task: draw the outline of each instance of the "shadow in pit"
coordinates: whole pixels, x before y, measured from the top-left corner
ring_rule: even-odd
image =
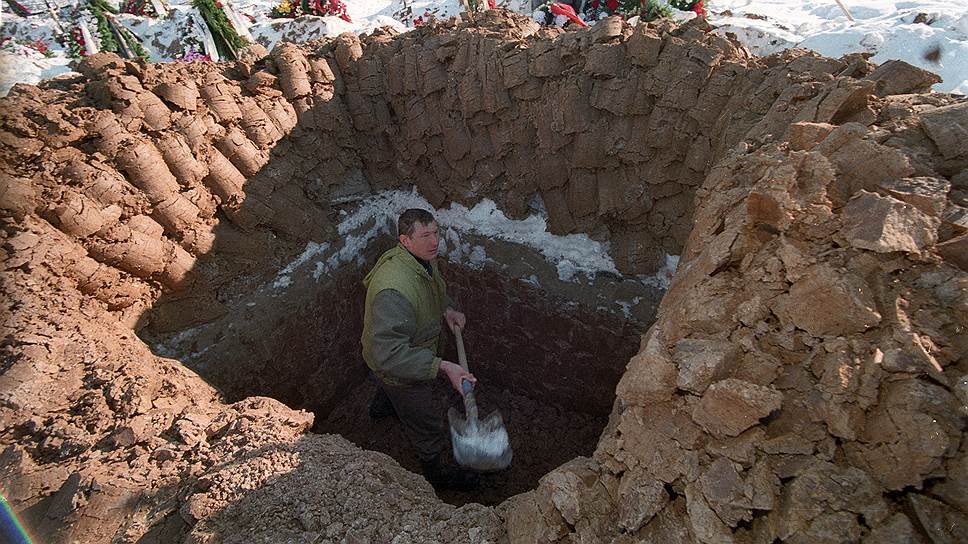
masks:
[[[482,416],[496,410],[502,414],[515,458],[508,470],[483,475],[480,487],[472,491],[439,490],[437,495],[450,504],[480,503],[493,506],[511,496],[536,488],[539,478],[574,457],[591,455],[607,422],[614,398],[614,389],[630,357],[637,351],[641,324],[602,312],[592,312],[576,304],[569,305],[522,281],[516,281],[496,271],[444,263],[444,274],[452,279],[448,288],[469,315],[465,341],[471,370],[478,378],[477,396]],[[317,420],[314,431],[338,433],[364,448],[385,452],[413,471],[420,467],[395,417],[370,422],[365,408],[377,385],[369,380],[349,392],[348,398],[325,418]],[[461,407],[461,398],[442,380],[437,381],[435,410],[443,416],[449,407]],[[445,332],[441,356],[456,362],[456,349],[451,335]]]

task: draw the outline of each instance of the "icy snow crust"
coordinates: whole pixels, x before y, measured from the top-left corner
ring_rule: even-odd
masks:
[[[710,22],[722,33],[732,32],[756,54],[765,55],[793,47],[807,47],[827,56],[839,57],[846,53],[869,52],[877,64],[892,59],[900,59],[938,74],[945,80],[933,87],[937,91],[968,94],[968,21],[968,3],[945,0],[924,0],[904,2],[882,0],[844,1],[856,21],[851,23],[833,0],[716,0],[709,3]],[[346,0],[352,24],[335,17],[304,16],[297,19],[270,19],[267,14],[280,0],[227,0],[245,21],[253,38],[269,48],[281,41],[301,42],[346,32],[363,33],[381,26],[390,26],[402,32],[412,27],[415,19],[430,14],[439,17],[458,15],[462,10],[459,0]],[[27,47],[9,43],[0,52],[0,96],[5,95],[13,84],[20,81],[33,83],[70,71],[65,49],[54,40],[57,28],[52,18],[45,13],[23,18],[10,13],[4,3],[0,36],[25,41],[44,40],[55,55],[49,58]],[[153,61],[171,61],[183,55],[185,37],[193,35],[191,0],[169,0],[169,18],[158,19],[122,14],[117,20],[140,38]],[[524,13],[532,13],[532,7],[527,0],[507,0],[499,5]],[[51,0],[51,5],[64,7],[58,12],[64,21],[75,0]],[[925,53],[939,46],[941,54],[937,62],[926,59]],[[43,2],[24,0],[29,6],[44,6]]]

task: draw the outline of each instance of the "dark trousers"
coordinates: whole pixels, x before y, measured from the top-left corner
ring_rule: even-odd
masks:
[[[433,382],[429,381],[408,385],[388,385],[377,379],[378,388],[373,402],[377,404],[384,402],[391,404],[407,436],[421,463],[436,463],[447,444],[442,418],[436,410],[433,395]]]

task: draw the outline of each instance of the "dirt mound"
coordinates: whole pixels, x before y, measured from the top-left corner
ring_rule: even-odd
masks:
[[[715,167],[697,195],[696,225],[683,253],[684,264],[659,309],[658,319],[620,382],[612,418],[593,459],[578,460],[546,476],[538,490],[508,501],[508,527],[512,540],[569,533],[594,541],[771,542],[922,541],[953,542],[965,539],[965,364],[968,281],[964,270],[943,262],[935,251],[942,210],[958,211],[943,195],[952,194],[944,177],[912,178],[916,165],[909,154],[881,144],[860,124],[836,126],[794,125],[790,130],[811,132],[813,141],[766,146],[752,153],[738,152]],[[839,207],[832,203],[837,193],[850,196]],[[856,166],[877,157],[878,167]]]
[[[235,64],[145,65],[102,54],[83,61],[78,80],[15,88],[0,104],[0,214],[2,218],[4,332],[0,400],[4,448],[0,461],[5,496],[42,541],[410,541],[613,541],[752,542],[965,540],[968,479],[964,441],[968,339],[968,223],[968,103],[947,96],[914,94],[924,77],[905,65],[893,65],[890,87],[861,56],[832,60],[797,50],[759,60],[696,21],[682,27],[641,25],[632,30],[613,17],[579,33],[545,29],[510,14],[493,11],[471,23],[437,22],[404,35],[382,32],[266,51],[252,48]],[[492,508],[442,505],[424,482],[384,455],[360,450],[339,436],[307,434],[313,416],[258,397],[226,406],[215,389],[176,361],[155,356],[133,331],[177,331],[222,317],[235,299],[268,280],[307,244],[336,239],[334,203],[378,190],[413,185],[436,206],[488,197],[515,218],[539,195],[555,233],[586,232],[609,242],[618,267],[625,275],[655,271],[665,254],[683,253],[680,270],[619,384],[608,426],[592,458],[577,458],[544,477],[538,488]]]

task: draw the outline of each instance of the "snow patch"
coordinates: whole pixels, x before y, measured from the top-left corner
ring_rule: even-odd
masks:
[[[944,81],[932,87],[935,91],[968,94],[968,32],[968,3],[943,0],[924,0],[908,2],[897,2],[893,0],[867,0],[863,2],[844,2],[855,20],[851,22],[835,2],[828,0],[761,0],[754,3],[747,0],[718,0],[711,5],[711,22],[720,34],[733,33],[756,55],[768,55],[793,47],[805,47],[828,57],[838,58],[848,53],[870,53],[872,62],[880,64],[892,59],[899,59],[939,75]],[[940,48],[940,57],[936,62],[924,57],[934,47]]]
[[[619,306],[627,320],[632,318],[632,310],[642,299],[642,297],[636,296],[630,301],[625,301],[619,300],[614,303]]]
[[[288,288],[291,284],[291,276],[295,270],[329,249],[330,243],[326,242],[321,244],[310,241],[301,255],[291,262],[282,270],[277,275],[272,285],[274,289]]]
[[[666,255],[665,261],[662,266],[654,275],[648,276],[640,276],[639,281],[648,286],[667,291],[671,284],[679,264],[680,256],[674,255]]]

